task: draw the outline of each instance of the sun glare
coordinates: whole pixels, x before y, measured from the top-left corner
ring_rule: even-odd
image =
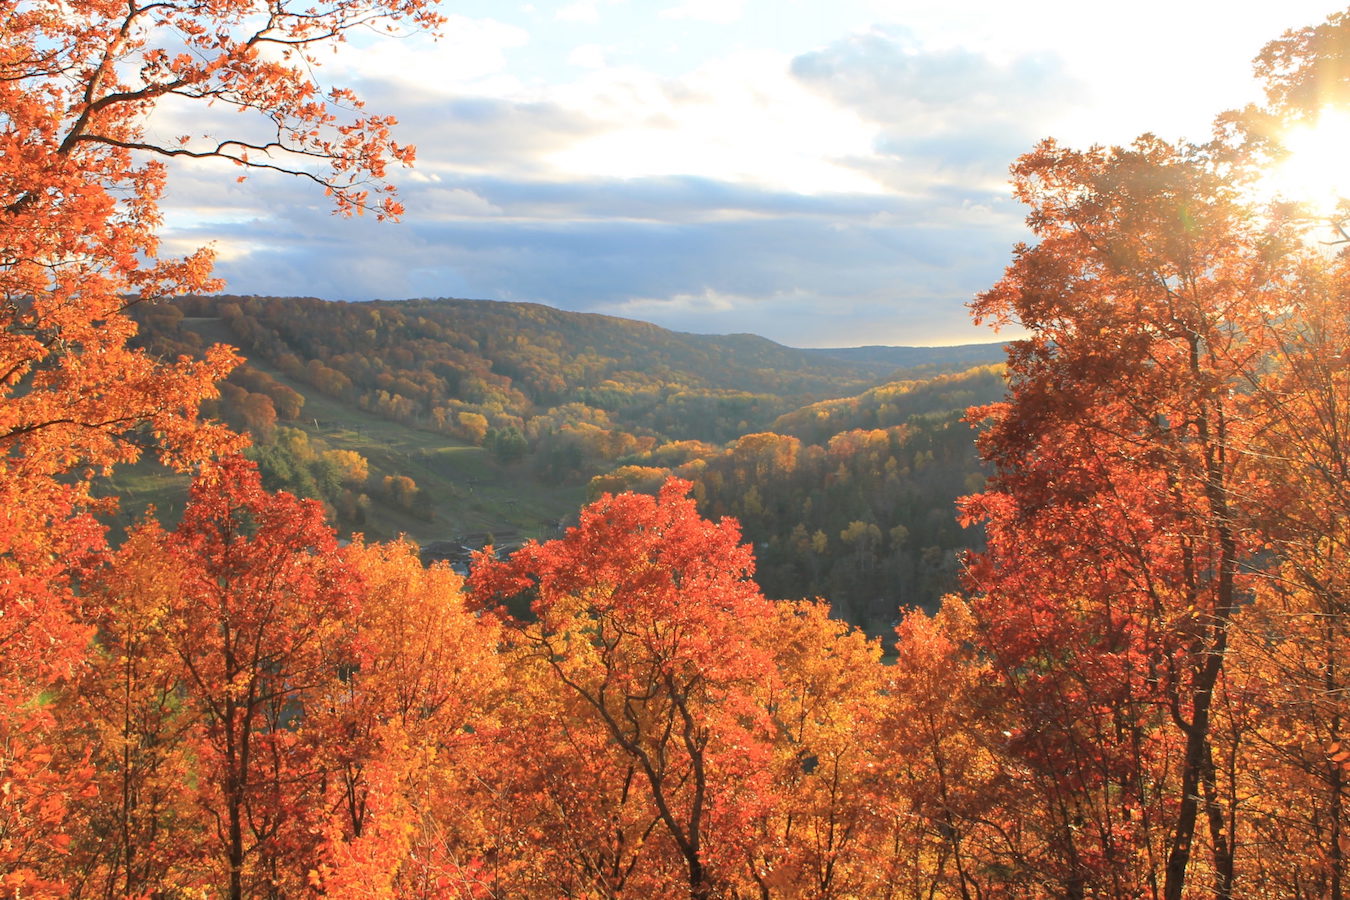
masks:
[[[1265,180],[1265,192],[1276,198],[1305,204],[1320,214],[1330,214],[1342,198],[1350,197],[1350,114],[1325,109],[1311,125],[1298,126],[1290,130],[1282,141],[1289,155],[1274,167]]]

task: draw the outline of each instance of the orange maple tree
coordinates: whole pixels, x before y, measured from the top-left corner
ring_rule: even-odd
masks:
[[[323,747],[343,737],[325,699],[338,690],[343,666],[352,664],[359,598],[357,581],[338,549],[319,502],[264,492],[254,464],[235,456],[205,470],[196,480],[180,526],[165,538],[161,562],[181,574],[164,620],[167,642],[181,666],[181,678],[198,723],[194,743],[198,803],[213,824],[210,846],[228,897],[295,896],[305,884],[323,822],[320,801],[327,777]]]
[[[871,895],[892,882],[893,820],[882,797],[892,795],[894,786],[884,764],[888,748],[881,697],[885,675],[879,642],[832,616],[824,601],[777,602],[772,621],[763,626],[767,646],[771,646],[776,677],[765,685],[760,701],[774,722],[771,802],[762,804],[755,817],[746,868],[746,887],[762,896],[805,896],[825,898]]]
[[[181,570],[166,563],[164,532],[149,523],[135,530],[98,573],[85,600],[84,613],[97,629],[97,643],[56,709],[63,739],[69,746],[87,748],[93,770],[89,792],[74,799],[66,824],[73,838],[65,869],[81,873],[75,895],[136,897],[154,890],[196,889],[202,860],[204,822],[184,785],[194,779],[189,738],[200,722],[189,704],[185,703],[181,664],[169,639],[168,616],[182,614],[179,605]]]
[[[149,521],[134,532],[103,575],[93,604],[100,631],[98,646],[70,710],[69,730],[92,738],[98,793],[83,805],[89,810],[75,846],[88,880],[107,896],[140,896],[166,890],[220,889],[228,896],[292,896],[305,882],[325,821],[324,789],[330,767],[324,751],[340,724],[331,707],[344,665],[353,663],[358,583],[340,555],[319,503],[263,491],[253,465],[236,456],[205,468],[196,480],[180,526],[170,533]]]
[[[604,497],[583,511],[580,524],[559,541],[528,545],[504,562],[481,556],[469,581],[475,602],[494,610],[511,600],[521,616],[507,619],[521,653],[541,669],[539,676],[559,695],[552,723],[566,755],[581,749],[591,755],[575,762],[594,773],[583,781],[596,804],[574,823],[563,805],[553,827],[564,831],[589,824],[615,836],[612,842],[601,834],[575,835],[603,855],[558,860],[573,871],[579,890],[609,894],[635,884],[666,891],[682,881],[690,898],[712,897],[739,878],[747,856],[748,826],[768,797],[771,723],[755,695],[775,679],[771,656],[755,632],[773,619],[772,607],[751,580],[752,558],[733,521],[709,522],[699,517],[687,483],[671,479],[656,497],[628,494]],[[527,800],[547,809],[547,796]]]
[[[326,807],[333,810],[315,869],[315,881],[329,897],[408,897],[473,896],[482,879],[482,849],[490,842],[494,827],[493,792],[484,786],[499,779],[502,754],[493,753],[502,732],[501,717],[508,693],[522,693],[519,679],[507,680],[509,657],[499,652],[499,625],[493,617],[475,616],[461,590],[462,578],[444,565],[424,568],[411,541],[371,545],[359,540],[344,549],[344,557],[362,583],[354,661],[333,696],[336,723],[324,752],[329,779]]]
[[[1249,449],[1255,470],[1245,492],[1244,517],[1265,549],[1278,562],[1267,569],[1256,586],[1248,619],[1235,636],[1236,659],[1248,679],[1246,694],[1254,698],[1247,741],[1251,748],[1241,774],[1242,789],[1255,813],[1251,827],[1261,843],[1286,847],[1289,853],[1258,857],[1263,879],[1289,894],[1305,888],[1327,897],[1344,897],[1350,824],[1344,754],[1350,710],[1346,701],[1350,619],[1346,602],[1350,464],[1346,427],[1350,420],[1350,373],[1346,352],[1350,339],[1345,256],[1327,262],[1315,257],[1302,270],[1289,307],[1270,313],[1266,325],[1272,348],[1267,365],[1252,373],[1244,397],[1244,415],[1264,423]]]
[[[966,501],[966,513],[986,522],[990,549],[972,562],[968,578],[989,651],[1021,716],[1014,747],[1042,785],[1045,865],[1067,894],[1156,892],[1171,900],[1183,896],[1195,856],[1203,846],[1216,896],[1233,889],[1237,803],[1217,759],[1214,734],[1230,628],[1244,601],[1259,548],[1238,520],[1237,501],[1252,461],[1243,451],[1256,424],[1240,412],[1238,392],[1268,356],[1262,311],[1284,306],[1299,254],[1283,234],[1248,215],[1233,179],[1199,151],[1145,137],[1129,148],[1071,151],[1048,142],[1018,162],[1013,175],[1040,243],[1019,248],[1004,280],[973,304],[977,317],[1016,322],[1032,333],[1010,348],[1008,401],[973,413],[988,422],[979,447],[997,469],[987,492]]]

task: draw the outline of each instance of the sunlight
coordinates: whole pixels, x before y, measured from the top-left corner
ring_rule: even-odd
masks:
[[[1337,110],[1324,110],[1312,124],[1298,126],[1290,130],[1282,142],[1290,154],[1271,169],[1264,181],[1263,193],[1276,198],[1304,204],[1321,216],[1330,215],[1341,199],[1350,197],[1350,167],[1347,163],[1347,154],[1350,150],[1350,114]]]

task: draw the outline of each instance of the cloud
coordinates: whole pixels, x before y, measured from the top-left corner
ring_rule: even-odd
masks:
[[[562,6],[555,12],[554,17],[555,21],[581,23],[589,25],[599,24],[602,20],[602,5],[613,6],[624,2],[624,0],[575,0]]]
[[[739,51],[709,62],[675,79],[632,68],[610,68],[587,75],[551,94],[554,102],[581,111],[600,128],[592,135],[573,142],[547,157],[546,161],[560,176],[585,178],[603,175],[636,178],[685,175],[733,181],[807,193],[878,191],[878,186],[842,161],[871,151],[876,131],[854,112],[802,86],[787,74],[788,56],[770,51]]]
[[[797,346],[973,341],[989,337],[971,326],[962,304],[997,278],[1021,229],[1022,212],[1007,197],[1002,173],[1064,96],[1037,107],[1017,99],[1068,84],[1051,56],[998,61],[970,52],[927,49],[902,31],[873,28],[796,57],[773,50],[733,50],[674,75],[609,63],[610,43],[553,42],[562,79],[527,83],[511,68],[512,51],[542,38],[485,20],[471,20],[485,44],[471,61],[437,62],[410,43],[406,69],[353,68],[370,108],[399,116],[399,139],[419,146],[414,172],[391,172],[408,212],[399,226],[332,217],[323,199],[302,183],[258,175],[240,188],[202,168],[170,183],[168,247],[187,248],[214,238],[221,251],[219,269],[234,292],[354,299],[450,296],[543,302],[565,308],[639,317],[682,331],[758,333]]]
[[[723,294],[711,288],[705,288],[701,293],[681,293],[662,298],[640,297],[598,306],[596,310],[628,318],[649,319],[653,316],[666,319],[689,317],[708,324],[709,317],[717,318],[725,314],[761,302],[759,298]]]
[[[521,101],[478,96],[443,98],[432,93],[413,90],[400,91],[383,84],[371,84],[362,89],[371,109],[396,109],[400,120],[397,130],[399,140],[417,146],[416,172],[443,177],[453,174],[480,173],[527,179],[551,176],[547,156],[606,131],[605,123],[590,118],[585,112],[550,101]],[[402,182],[407,180],[394,171],[393,179]]]
[[[335,218],[301,184],[277,181],[271,213],[246,221],[203,225],[186,221],[174,230],[175,247],[211,235],[227,250],[218,267],[234,292],[295,294],[351,299],[452,296],[543,302],[569,309],[639,317],[673,329],[707,332],[753,332],[794,345],[981,340],[985,335],[969,326],[962,304],[994,279],[1018,230],[1011,203],[988,214],[965,213],[953,199],[952,211],[926,210],[926,201],[854,196],[806,196],[693,178],[530,184],[504,179],[476,178],[408,189],[409,218],[398,226]]]
[[[1055,122],[1081,105],[1087,95],[1082,84],[1070,76],[1059,57],[1046,53],[1017,56],[1002,62],[982,53],[960,48],[926,49],[909,30],[897,27],[875,27],[839,40],[822,49],[797,56],[791,63],[792,74],[802,83],[879,127],[874,158],[860,163],[876,177],[896,187],[926,180],[941,184],[952,179],[952,172],[965,181],[994,178],[1001,183],[1009,163],[1052,130]],[[885,171],[878,170],[877,162],[888,163]]]
[[[518,80],[508,74],[510,52],[529,45],[532,36],[524,28],[490,18],[475,18],[451,13],[436,40],[420,33],[403,37],[364,41],[350,52],[337,55],[321,73],[326,81],[338,83],[362,83],[379,82],[395,89],[454,96],[466,91],[500,93],[515,90]]]
[[[479,218],[485,216],[500,216],[503,212],[502,208],[490,202],[476,192],[463,188],[452,188],[446,189],[440,187],[416,192],[418,206],[429,211],[437,218]]]

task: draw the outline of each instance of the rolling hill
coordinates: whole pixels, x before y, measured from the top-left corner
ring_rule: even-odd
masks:
[[[778,597],[831,589],[847,616],[882,625],[899,602],[929,603],[950,584],[954,554],[975,539],[954,529],[952,501],[979,481],[969,428],[958,422],[966,406],[990,401],[1002,393],[1000,344],[944,348],[873,347],[829,350],[793,349],[753,335],[697,336],[620,318],[567,312],[533,304],[462,300],[424,300],[339,303],[312,298],[188,297],[137,310],[144,344],[163,354],[197,354],[213,342],[237,345],[247,361],[224,385],[214,413],[253,435],[253,451],[270,486],[324,499],[340,529],[386,538],[404,533],[425,544],[492,535],[509,540],[553,537],[591,490],[645,487],[673,473],[694,481],[706,515],[737,514],[764,556],[764,578]],[[113,486],[127,497],[124,520],[153,501],[170,520],[183,484],[144,464],[119,474]],[[791,441],[794,465],[785,470],[744,465],[747,447]]]

